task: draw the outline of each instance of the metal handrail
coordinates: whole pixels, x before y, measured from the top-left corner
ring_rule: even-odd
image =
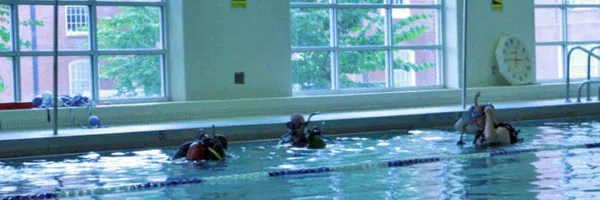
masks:
[[[581,102],[581,92],[584,85],[587,85],[588,87],[588,95],[587,93],[588,99],[586,100],[590,101],[592,99],[588,96],[590,96],[589,89],[591,83],[600,83],[600,80],[585,80],[578,86],[577,101],[577,102]],[[600,101],[600,86],[599,88],[598,98]]]
[[[566,73],[566,102],[571,102],[570,99],[570,89],[569,91],[570,83],[570,61],[572,53],[576,50],[580,50],[584,52],[590,56],[592,56],[597,59],[600,60],[600,55],[598,55],[580,46],[577,46],[569,50],[567,58],[567,65],[565,75]]]
[[[587,80],[591,80],[591,54],[588,54],[587,65]],[[590,84],[587,84],[587,101],[591,101],[590,95],[591,96],[590,88]],[[590,49],[590,53],[591,51],[593,53],[595,50],[600,49],[600,45],[598,46],[596,46]],[[598,94],[599,96],[600,99],[600,94]],[[600,91],[600,86],[599,89]]]

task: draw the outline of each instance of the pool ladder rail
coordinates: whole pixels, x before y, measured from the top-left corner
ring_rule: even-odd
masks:
[[[600,60],[600,55],[594,53],[595,50],[600,49],[600,46],[596,46],[590,49],[589,50],[581,46],[576,46],[568,51],[566,70],[565,75],[566,73],[566,102],[571,102],[570,97],[570,73],[571,57],[572,53],[576,50],[580,50],[588,55],[587,64],[587,79],[578,85],[577,102],[580,103],[581,101],[581,93],[584,86],[587,85],[587,96],[586,100],[591,102],[590,93],[591,95],[590,88],[591,83],[600,83],[600,79],[592,80],[591,77],[591,58],[593,57]],[[598,100],[600,100],[600,86],[598,92]]]

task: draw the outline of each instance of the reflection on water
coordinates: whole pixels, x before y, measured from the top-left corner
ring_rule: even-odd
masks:
[[[209,198],[232,199],[287,199],[291,198],[364,199],[546,199],[590,198],[596,199],[600,192],[599,188],[600,162],[595,158],[600,150],[590,149],[545,151],[488,159],[471,159],[455,160],[389,169],[373,169],[350,172],[336,172],[298,177],[266,178],[250,181],[233,181],[176,187],[152,190],[135,193],[102,195],[93,199],[117,199],[131,197],[138,199],[200,199]],[[186,178],[193,178],[285,169],[329,166],[386,160],[451,155],[490,151],[494,149],[478,150],[468,144],[462,147],[457,146],[458,133],[439,129],[396,131],[380,134],[343,136],[335,138],[336,143],[323,150],[289,149],[276,146],[276,141],[247,142],[231,144],[230,152],[231,158],[226,161],[217,163],[191,163],[180,160],[172,161],[168,159],[177,148],[106,152],[94,152],[78,155],[29,159],[0,160],[0,195],[46,192],[82,188],[108,187]],[[530,122],[518,124],[525,142],[507,148],[535,147],[540,148],[587,143],[600,141],[599,132],[600,123],[589,120],[585,122]],[[473,136],[467,135],[465,141],[471,141]]]

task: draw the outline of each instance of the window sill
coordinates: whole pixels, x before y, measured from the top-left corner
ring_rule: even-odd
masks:
[[[89,37],[89,36],[88,32],[67,32],[66,35],[68,37]]]

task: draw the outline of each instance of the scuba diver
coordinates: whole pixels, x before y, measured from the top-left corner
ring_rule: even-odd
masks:
[[[523,140],[522,138],[518,138],[520,131],[516,129],[511,125],[505,122],[499,123],[495,120],[494,115],[495,108],[492,104],[478,105],[479,92],[477,92],[474,101],[475,105],[462,115],[460,119],[456,122],[454,126],[456,130],[461,131],[461,137],[457,144],[462,145],[464,144],[463,139],[463,133],[468,132],[475,131],[475,139],[473,140],[473,144],[480,147],[488,145],[501,145],[514,144]]]
[[[221,134],[215,134],[215,129],[214,124],[212,128],[212,133],[207,133],[202,130],[203,129],[199,130],[199,135],[197,139],[190,141],[180,145],[178,152],[172,157],[173,160],[185,157],[186,160],[195,161],[204,160],[217,161],[225,159],[227,157],[228,141],[226,136]]]
[[[326,148],[326,144],[325,140],[333,141],[323,136],[321,129],[317,126],[324,124],[323,122],[314,126],[312,130],[308,131],[307,132],[306,128],[310,123],[310,119],[315,115],[320,114],[320,112],[310,114],[307,121],[305,121],[303,115],[297,113],[290,116],[290,121],[285,125],[290,129],[282,136],[281,136],[278,144],[281,145],[289,144],[293,147],[301,148],[306,147],[310,149],[321,149]]]

